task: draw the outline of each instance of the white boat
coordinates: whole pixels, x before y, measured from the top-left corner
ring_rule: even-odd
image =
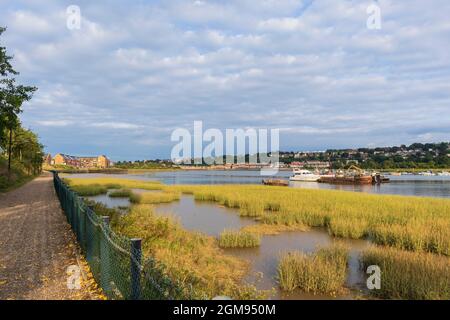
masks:
[[[319,180],[320,176],[320,175],[315,174],[308,170],[302,170],[294,169],[293,173],[295,174],[288,179],[291,181],[297,181],[312,182],[316,182]]]
[[[440,172],[436,175],[441,176],[450,176],[450,173],[448,172],[447,172],[443,171],[445,172]]]

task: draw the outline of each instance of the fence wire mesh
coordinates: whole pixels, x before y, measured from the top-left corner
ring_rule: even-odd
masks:
[[[141,244],[140,239],[130,239],[117,234],[110,228],[108,217],[100,217],[59,177],[57,172],[53,172],[54,187],[62,208],[75,234],[96,281],[109,299],[129,299],[136,300],[143,299],[147,300],[188,299],[199,298],[193,291],[191,285],[181,285],[172,280],[167,274],[166,268],[162,263],[151,257],[142,261]]]

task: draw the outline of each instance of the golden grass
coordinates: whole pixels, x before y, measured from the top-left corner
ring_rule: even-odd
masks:
[[[373,247],[365,251],[362,256],[363,267],[366,270],[369,265],[378,265],[381,270],[381,290],[371,290],[371,293],[381,298],[400,299],[412,299],[416,300],[425,299],[442,299],[446,300],[450,299],[450,258],[433,254],[420,252],[409,252],[392,248]]]
[[[290,291],[297,289],[315,294],[325,294],[336,295],[343,291],[343,285],[345,284],[347,267],[348,253],[348,249],[341,245],[336,244],[329,248],[321,248],[316,253],[308,255],[298,252],[286,253],[281,257],[278,269],[278,277],[280,286],[283,290]]]
[[[295,226],[326,227],[332,236],[356,239],[367,238],[378,244],[387,245],[407,250],[432,252],[444,255],[450,255],[450,200],[446,199],[381,195],[329,190],[317,190],[249,185],[185,186],[165,187],[171,190],[176,190],[194,195],[195,199],[205,201],[213,201],[224,206],[238,209],[241,215],[254,217],[264,224],[274,225]]]
[[[171,278],[176,279],[187,287],[193,284],[193,289],[200,297],[205,295],[211,298],[217,295],[227,295],[237,299],[244,298],[260,298],[261,293],[249,286],[242,285],[242,279],[246,272],[248,265],[243,261],[227,255],[217,246],[217,242],[214,238],[198,233],[189,232],[183,229],[178,223],[167,217],[162,217],[154,214],[152,205],[134,205],[129,214],[121,218],[115,228],[118,233],[133,238],[142,238],[142,242],[144,255],[154,257],[166,265],[168,274]]]
[[[104,186],[97,184],[93,184],[91,185],[75,185],[71,186],[71,189],[76,192],[79,196],[95,196],[107,193],[108,189]]]
[[[179,200],[180,198],[180,194],[176,192],[164,192],[156,193],[146,192],[148,193],[132,194],[130,196],[130,200],[132,203],[145,204],[153,204],[168,203]]]
[[[63,180],[71,186],[83,186],[96,184],[106,186],[117,186],[116,188],[136,189],[153,190],[159,190],[163,189],[163,185],[159,181],[151,180],[136,180],[117,178],[110,177],[104,178],[76,178],[68,176]]]
[[[311,229],[310,228],[306,226],[302,225],[288,226],[284,225],[275,225],[259,223],[260,224],[250,225],[246,226],[240,229],[241,232],[243,232],[255,234],[260,236],[265,235],[277,235],[283,232],[303,231],[307,231]]]
[[[260,236],[251,233],[239,231],[228,230],[224,230],[219,237],[219,246],[222,248],[248,248],[260,246],[261,240]]]

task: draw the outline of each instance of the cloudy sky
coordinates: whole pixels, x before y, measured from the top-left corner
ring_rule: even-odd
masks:
[[[168,158],[173,144],[170,140],[171,131],[180,127],[192,129],[194,120],[203,120],[205,128],[281,128],[281,149],[320,150],[328,148],[408,144],[413,142],[450,141],[450,0],[378,0],[229,0],[111,1],[71,0],[0,0],[0,24],[9,28],[0,40],[14,56],[16,69],[21,72],[21,81],[39,88],[33,100],[26,105],[22,119],[24,124],[39,134],[48,151],[84,155],[103,153],[114,159]],[[367,7],[374,3],[381,7],[381,30],[367,29]],[[79,5],[82,17],[80,29],[67,29],[68,5]]]

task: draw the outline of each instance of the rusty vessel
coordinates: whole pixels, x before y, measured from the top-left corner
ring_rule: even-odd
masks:
[[[285,180],[279,179],[263,179],[262,182],[264,185],[277,186],[288,186],[289,184],[289,182]]]

